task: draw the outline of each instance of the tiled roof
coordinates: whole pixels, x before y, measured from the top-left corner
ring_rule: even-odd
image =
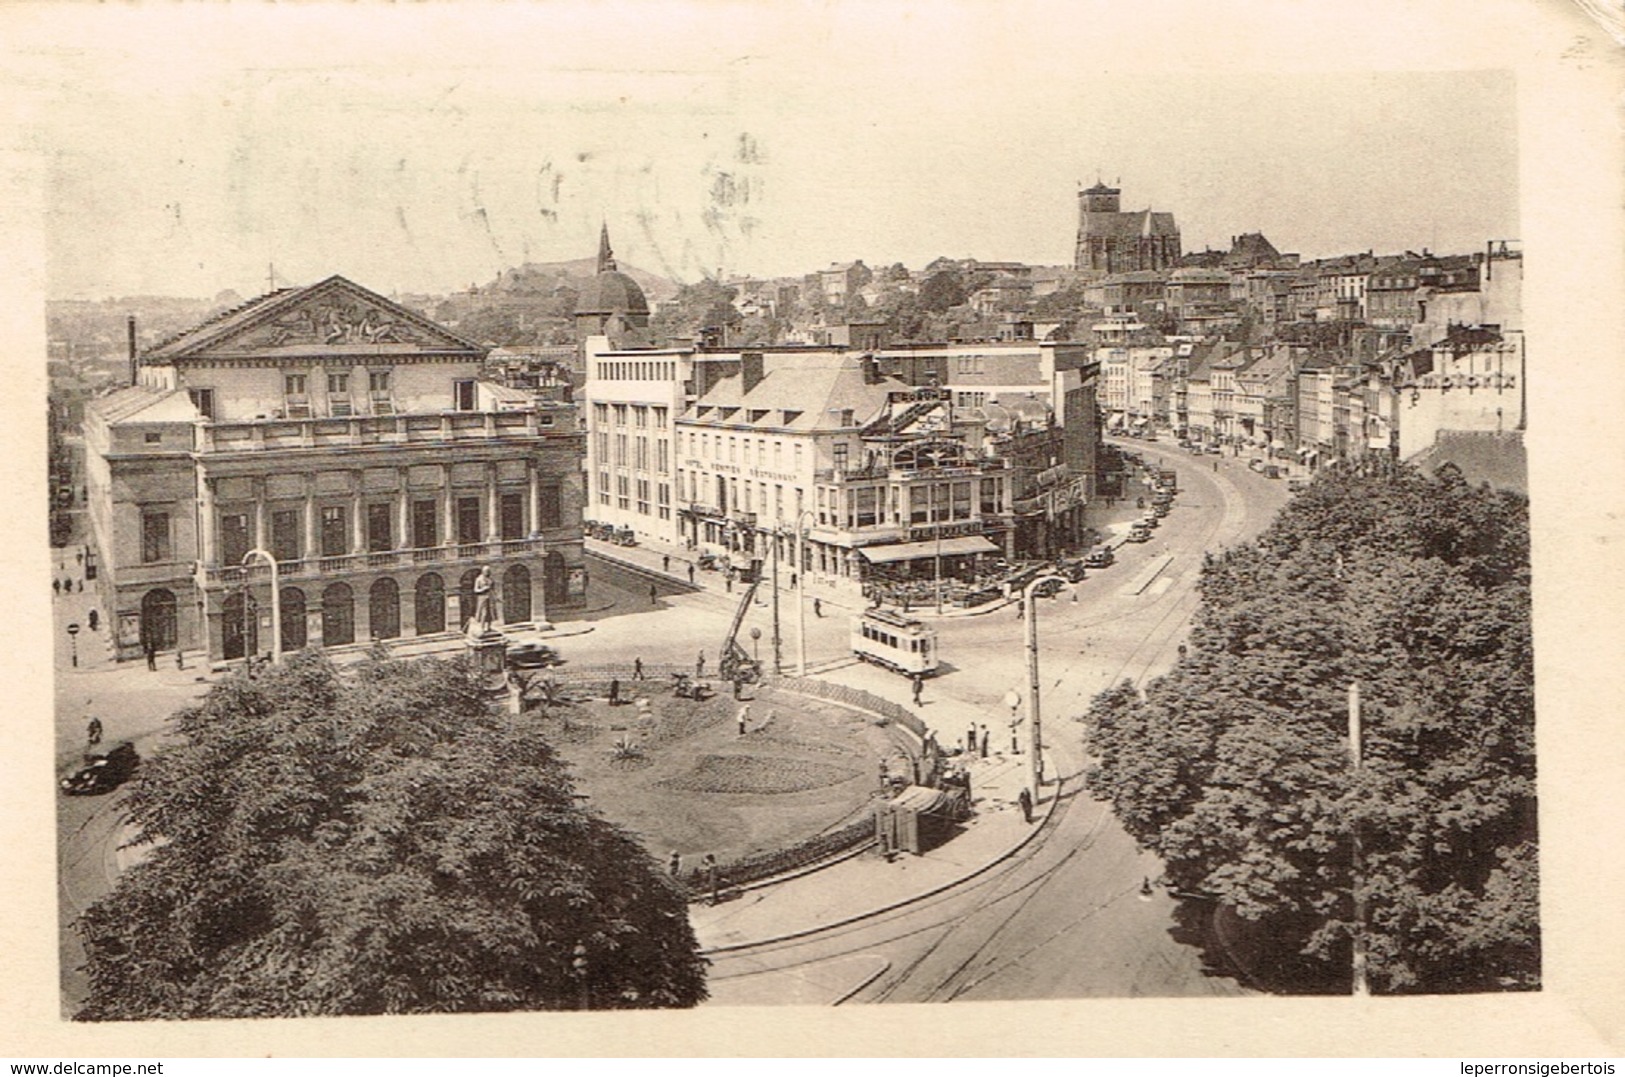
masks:
[[[840,413],[850,409],[855,425],[866,425],[887,405],[889,392],[911,388],[899,379],[888,377],[873,385],[865,381],[862,360],[859,356],[822,355],[801,357],[766,369],[761,380],[746,394],[740,374],[722,378],[686,413],[685,418],[718,419],[716,412],[700,413],[707,408],[739,409],[724,421],[731,423],[749,424],[751,412],[766,412],[756,422],[765,427],[783,427],[806,431],[841,428]],[[793,417],[786,423],[786,412]]]
[[[161,391],[139,386],[131,386],[116,390],[91,402],[88,409],[109,424],[124,422],[192,422],[201,417],[185,391]]]
[[[1434,444],[1413,457],[1411,462],[1428,473],[1435,473],[1446,464],[1455,465],[1469,484],[1487,483],[1497,489],[1528,493],[1528,460],[1521,433],[1460,432],[1440,431]]]

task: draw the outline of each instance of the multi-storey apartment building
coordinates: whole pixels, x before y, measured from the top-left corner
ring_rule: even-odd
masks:
[[[611,350],[606,336],[586,340],[587,381],[584,388],[587,432],[586,452],[589,498],[586,514],[590,519],[668,542],[678,542],[674,455],[675,420],[685,406],[692,377],[695,348]]]
[[[881,575],[912,574],[926,564],[948,576],[967,572],[978,556],[1011,551],[1011,485],[1006,462],[983,453],[984,418],[955,410],[948,389],[911,386],[882,372],[876,358],[833,350],[796,353],[743,352],[737,357],[701,356],[696,366],[697,397],[678,422],[678,486],[687,541],[745,564],[757,557],[793,557],[791,537],[799,528],[807,537],[800,571],[855,583],[869,579],[879,565]]]
[[[490,382],[482,376],[483,348],[337,275],[317,284],[267,293],[131,358],[136,382],[90,407],[85,426],[90,515],[104,603],[114,612],[116,653],[126,659],[147,649],[202,648],[213,658],[231,659],[271,650],[272,613],[280,614],[280,647],[330,646],[459,630],[472,612],[474,582],[482,567],[493,570],[500,620],[510,625],[542,621],[549,608],[581,601],[586,593],[580,536],[580,441],[574,407]],[[278,586],[273,601],[269,565],[274,559]]]

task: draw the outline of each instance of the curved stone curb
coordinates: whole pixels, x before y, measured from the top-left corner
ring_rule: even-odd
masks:
[[[1061,799],[1059,782],[1056,793],[1051,799],[1043,819],[1028,827],[1021,840],[984,864],[971,870],[960,876],[913,895],[874,909],[815,926],[764,938],[705,949],[698,952],[703,956],[724,954],[792,940],[871,919],[943,893],[981,875],[1013,856],[1028,844],[1050,821]]]

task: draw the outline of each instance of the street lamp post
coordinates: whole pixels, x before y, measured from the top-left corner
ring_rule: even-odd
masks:
[[[795,581],[797,620],[797,677],[805,677],[807,673],[805,610],[805,596],[804,592],[806,571],[805,545],[805,533],[802,520],[812,520],[814,514],[809,510],[801,510],[797,516],[795,526],[795,544],[794,549],[795,565],[792,576]]]
[[[1027,764],[1029,781],[1034,805],[1040,801],[1043,770],[1041,751],[1041,718],[1035,592],[1040,584],[1053,580],[1066,584],[1070,583],[1063,576],[1046,574],[1029,582],[1023,593],[1025,629],[1025,640],[1028,674],[1028,725],[1029,751]]]
[[[262,556],[269,565],[270,570],[272,657],[273,664],[280,664],[282,652],[279,568],[276,559],[269,552],[256,547],[245,554],[242,562],[245,570],[253,558]]]

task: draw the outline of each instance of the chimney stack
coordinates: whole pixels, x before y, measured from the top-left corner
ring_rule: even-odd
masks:
[[[136,326],[136,319],[134,314],[127,314],[127,339],[130,386],[136,385],[138,380],[138,356]]]
[[[741,385],[742,393],[749,394],[764,378],[764,354],[759,351],[746,351],[741,356]]]

